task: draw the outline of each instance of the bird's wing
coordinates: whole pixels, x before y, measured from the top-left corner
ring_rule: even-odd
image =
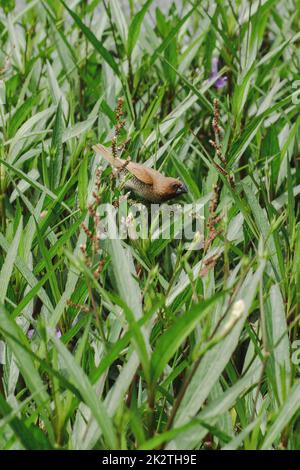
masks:
[[[107,148],[100,144],[96,144],[98,145],[94,145],[93,148],[96,152],[101,154],[111,165],[112,166],[116,168],[121,168],[127,162],[118,158],[115,158],[112,154]]]
[[[140,164],[132,162],[129,162],[129,163],[126,167],[130,173],[134,175],[137,179],[146,184],[151,185],[153,184],[153,174],[152,174],[154,170],[147,168]]]
[[[100,144],[92,146],[94,150],[99,153],[114,167],[118,169],[125,168],[133,175],[142,182],[146,184],[153,185],[153,177],[155,170],[146,167],[140,164],[133,162],[128,162],[119,158],[115,158],[107,148]]]

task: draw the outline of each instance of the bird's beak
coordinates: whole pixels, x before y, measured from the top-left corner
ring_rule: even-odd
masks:
[[[183,183],[177,188],[176,193],[178,195],[188,193],[188,190],[185,184]]]

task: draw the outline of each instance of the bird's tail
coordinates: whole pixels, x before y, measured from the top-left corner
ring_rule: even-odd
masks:
[[[118,168],[120,166],[118,158],[114,158],[114,157],[108,149],[101,144],[97,144],[93,146],[94,151],[101,154],[113,167],[117,167]]]

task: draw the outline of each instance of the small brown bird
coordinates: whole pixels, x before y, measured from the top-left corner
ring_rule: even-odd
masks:
[[[141,198],[149,202],[155,203],[159,203],[167,201],[180,195],[188,192],[187,187],[180,180],[170,177],[166,177],[159,172],[153,169],[145,167],[144,165],[114,157],[108,150],[108,149],[100,144],[97,144],[92,148],[97,152],[101,154],[119,174],[121,181],[124,181],[125,188],[132,191]]]

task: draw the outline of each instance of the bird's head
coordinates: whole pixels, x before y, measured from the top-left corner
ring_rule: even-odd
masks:
[[[169,177],[166,177],[163,182],[161,190],[162,188],[161,195],[162,193],[164,199],[166,200],[174,198],[179,196],[188,192],[188,190],[185,184],[178,179],[173,178]]]

